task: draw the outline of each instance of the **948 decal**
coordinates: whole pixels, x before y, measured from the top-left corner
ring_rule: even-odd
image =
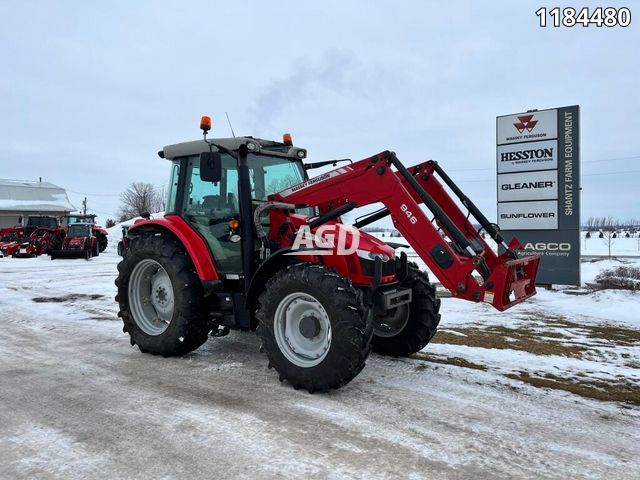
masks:
[[[631,23],[631,13],[629,8],[597,7],[577,9],[572,7],[562,8],[557,7],[549,9],[542,7],[535,12],[535,15],[539,17],[540,27],[570,27],[579,26],[586,27],[590,26],[603,27],[628,27]]]

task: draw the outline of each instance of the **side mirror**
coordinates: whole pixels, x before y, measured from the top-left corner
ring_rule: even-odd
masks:
[[[222,164],[220,152],[202,152],[200,155],[200,177],[202,181],[209,182],[220,182],[222,175]]]

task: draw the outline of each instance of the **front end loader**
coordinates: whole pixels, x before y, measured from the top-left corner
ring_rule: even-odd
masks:
[[[454,297],[475,302],[485,302],[502,311],[534,295],[539,256],[519,258],[517,239],[507,244],[497,228],[475,206],[436,162],[430,161],[407,168],[389,150],[357,162],[344,159],[304,164],[307,150],[294,146],[288,133],[278,142],[246,137],[209,140],[210,118],[202,117],[203,140],[165,146],[158,155],[172,163],[165,217],[139,220],[128,230],[128,251],[118,266],[118,301],[125,331],[141,351],[166,356],[183,355],[201,346],[209,336],[222,337],[231,329],[258,330],[269,367],[277,370],[280,380],[312,392],[338,388],[352,380],[362,369],[370,351],[396,356],[410,354],[425,348],[435,333],[440,320],[440,302],[426,272],[408,261],[405,253],[396,254],[397,244],[387,243],[360,229],[387,216],[431,272]],[[359,218],[352,226],[342,223],[342,215],[378,202],[384,207]],[[307,171],[332,164],[338,168],[309,179]],[[483,230],[505,251],[496,254],[479,232]],[[470,218],[476,219],[481,229],[473,227]]]

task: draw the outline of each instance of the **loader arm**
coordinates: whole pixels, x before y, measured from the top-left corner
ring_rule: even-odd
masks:
[[[461,191],[435,162],[426,162],[407,169],[403,166],[392,152],[386,151],[350,165],[338,168],[288,188],[271,196],[270,201],[317,207],[327,219],[349,210],[380,202],[385,209],[371,216],[371,221],[390,215],[395,226],[446,288],[456,297],[478,302],[483,301],[502,311],[535,294],[535,279],[539,262],[539,256],[519,257],[501,237],[499,232]],[[506,249],[500,256],[494,252],[468,220],[471,214],[498,244]],[[446,183],[470,213],[463,212],[438,179],[437,175]],[[430,220],[420,206],[423,202],[434,217]],[[356,222],[355,226],[364,226],[366,221]],[[318,221],[309,223],[317,226]],[[515,240],[512,245],[520,245]]]

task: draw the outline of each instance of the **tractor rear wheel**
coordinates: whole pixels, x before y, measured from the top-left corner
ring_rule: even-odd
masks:
[[[311,393],[338,388],[348,383],[361,371],[370,352],[372,325],[368,311],[363,305],[362,296],[350,283],[335,272],[319,265],[296,264],[279,271],[267,282],[265,291],[259,296],[259,306],[256,313],[263,348],[268,357],[270,366],[276,369],[282,381],[287,380],[295,389],[304,388]]]
[[[412,299],[411,303],[400,306],[388,312],[385,316],[374,315],[374,336],[372,342],[373,350],[377,353],[385,355],[402,356],[417,352],[426,346],[435,334],[440,320],[439,308],[441,302],[436,296],[435,288],[429,281],[427,273],[420,271],[416,264],[410,263],[407,279],[403,282],[403,286],[412,290]]]
[[[191,260],[181,244],[175,240],[165,236],[146,235],[132,239],[128,253],[118,265],[119,275],[115,282],[118,289],[116,299],[120,308],[119,315],[124,323],[123,331],[130,334],[131,345],[137,344],[142,353],[158,354],[166,357],[184,355],[196,349],[206,342],[210,328],[204,305],[204,295],[202,285],[196,274]]]

